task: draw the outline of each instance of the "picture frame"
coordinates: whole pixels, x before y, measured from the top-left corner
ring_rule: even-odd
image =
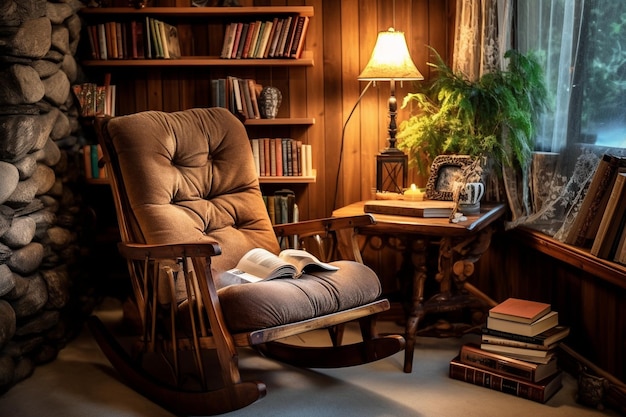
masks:
[[[464,169],[473,163],[474,159],[468,155],[439,155],[432,162],[430,171],[430,175],[426,185],[426,198],[433,200],[453,201],[453,184],[457,181],[462,179]]]

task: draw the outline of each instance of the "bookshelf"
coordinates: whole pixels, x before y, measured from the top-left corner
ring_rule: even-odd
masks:
[[[143,21],[149,17],[177,26],[182,56],[176,59],[150,58],[139,59],[125,58],[93,59],[88,51],[89,43],[86,36],[78,56],[86,57],[80,63],[87,73],[96,80],[110,74],[118,92],[117,116],[147,110],[175,111],[193,107],[210,107],[210,80],[231,75],[254,79],[264,85],[276,85],[283,93],[283,104],[276,119],[247,119],[243,122],[252,138],[258,136],[294,137],[308,144],[308,129],[315,125],[315,119],[307,115],[307,97],[297,93],[298,87],[307,87],[296,81],[306,77],[306,71],[314,65],[313,52],[305,49],[300,58],[267,58],[225,59],[220,57],[226,26],[231,22],[302,16],[313,17],[315,9],[311,6],[195,7],[147,7],[140,9],[125,7],[82,8],[80,12],[84,27],[110,21],[122,22]],[[263,176],[259,178],[261,184],[313,184],[317,179],[313,176],[285,176],[275,177]]]

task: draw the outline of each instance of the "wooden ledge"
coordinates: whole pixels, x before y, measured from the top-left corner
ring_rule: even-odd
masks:
[[[582,270],[626,290],[626,266],[591,255],[590,250],[566,244],[540,232],[535,230],[523,227],[517,227],[510,232],[515,233],[520,242],[538,251]]]

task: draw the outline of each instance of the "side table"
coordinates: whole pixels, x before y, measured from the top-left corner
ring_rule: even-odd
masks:
[[[429,313],[453,311],[472,306],[493,307],[497,303],[466,280],[474,273],[474,264],[489,247],[495,223],[505,212],[505,204],[490,204],[482,203],[480,213],[467,216],[467,220],[459,223],[451,223],[448,218],[427,218],[380,214],[372,214],[377,223],[359,229],[359,234],[367,235],[403,237],[407,242],[405,256],[409,257],[413,267],[411,303],[407,313],[404,372],[408,373],[412,372],[413,355],[418,325],[425,315]],[[439,285],[439,292],[425,301],[424,287],[428,274],[425,255],[429,245],[436,245],[438,249],[438,268],[434,275]],[[333,212],[333,217],[340,217],[364,214],[365,200],[338,209]]]

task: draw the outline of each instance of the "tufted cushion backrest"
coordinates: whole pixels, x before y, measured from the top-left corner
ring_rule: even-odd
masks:
[[[262,247],[276,253],[279,249],[261,194],[246,130],[238,119],[224,108],[200,108],[170,113],[149,111],[109,119],[101,132],[114,164],[119,164],[118,181],[124,194],[120,197],[133,213],[117,213],[127,218],[130,241],[155,244],[209,241],[218,242],[223,254],[213,259],[213,270],[222,271],[233,267],[244,253],[254,247]]]

